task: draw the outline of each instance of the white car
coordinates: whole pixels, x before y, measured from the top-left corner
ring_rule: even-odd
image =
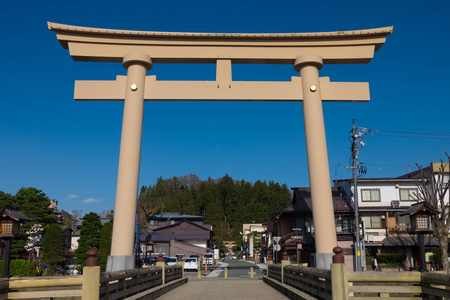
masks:
[[[206,262],[208,265],[212,265],[214,262],[214,257],[212,253],[208,253],[203,256],[202,264],[204,265]]]
[[[165,257],[164,260],[166,265],[177,265],[178,260],[177,257]]]
[[[199,267],[198,260],[196,257],[189,257],[184,260],[184,270],[198,270]]]

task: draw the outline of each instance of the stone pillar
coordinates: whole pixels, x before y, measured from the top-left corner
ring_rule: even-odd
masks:
[[[284,267],[290,264],[290,262],[287,251],[282,253],[281,268],[281,282],[284,283]]]
[[[335,254],[333,257],[333,262],[331,265],[331,275],[332,297],[333,300],[348,299],[348,286],[347,271],[347,267],[345,263],[344,257],[341,253],[343,252],[342,248],[336,246],[333,250]]]
[[[182,257],[180,256],[178,259],[178,260],[177,264],[181,266],[182,270],[181,269],[182,273],[182,278],[186,277],[185,276],[184,271],[184,262]]]
[[[313,210],[313,216],[315,232],[315,243],[316,251],[315,264],[317,268],[325,269],[329,269],[332,259],[332,249],[337,244],[331,188],[331,184],[328,160],[325,130],[319,76],[319,70],[323,65],[322,57],[315,55],[304,55],[296,59],[294,65],[294,69],[300,72],[302,82],[303,96],[303,107],[304,121],[309,177]]]
[[[98,266],[98,259],[94,256],[98,255],[96,250],[89,250],[87,253],[89,257],[86,261],[86,265],[83,269],[82,284],[82,299],[91,300],[98,300],[100,293],[100,266]]]
[[[127,70],[127,76],[120,150],[118,174],[114,218],[114,223],[112,239],[111,254],[108,258],[107,269],[108,272],[130,269],[134,268],[135,259],[133,255],[134,251],[135,224],[136,206],[138,193],[140,158],[143,122],[145,79],[147,71],[152,68],[152,63],[151,58],[147,55],[139,53],[126,54],[123,60],[123,65]]]

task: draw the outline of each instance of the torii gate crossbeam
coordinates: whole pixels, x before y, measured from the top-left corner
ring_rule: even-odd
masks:
[[[387,35],[392,33],[392,27],[364,30],[315,33],[261,34],[183,33],[163,32],[131,31],[91,28],[48,23],[49,29],[55,32],[62,46],[69,51],[74,61],[121,62],[127,70],[127,76],[118,76],[116,81],[75,81],[75,100],[124,100],[124,110],[120,151],[111,255],[108,259],[107,271],[123,270],[134,267],[133,247],[134,243],[134,222],[138,188],[144,101],[303,101],[303,108],[307,153],[316,241],[316,267],[329,269],[333,249],[337,245],[325,132],[322,107],[322,101],[370,101],[368,83],[330,82],[329,77],[319,78],[319,70],[326,64],[368,63],[384,43]],[[231,63],[290,64],[300,73],[300,77],[292,77],[291,82],[232,82]],[[145,76],[154,63],[217,63],[216,81],[157,81],[155,76]]]

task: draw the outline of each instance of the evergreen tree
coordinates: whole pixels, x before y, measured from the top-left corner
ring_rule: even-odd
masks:
[[[216,238],[237,238],[242,230],[242,224],[254,222],[265,223],[269,217],[290,205],[291,201],[291,193],[285,184],[281,185],[272,181],[267,182],[258,180],[253,185],[245,180],[235,181],[227,174],[219,179],[209,179],[202,181],[192,174],[187,176],[175,177],[168,179],[158,178],[156,185],[147,187],[143,186],[139,198],[139,207],[143,214],[150,216],[163,210],[177,212],[184,214],[199,215],[206,216],[214,229]]]
[[[113,228],[113,223],[109,222],[107,222],[102,226],[100,234],[100,239],[99,252],[97,256],[100,268],[101,267],[102,272],[106,271],[106,269],[107,259],[110,254],[111,250],[112,232]]]
[[[16,208],[14,204],[14,197],[11,195],[2,191],[0,191],[0,210],[1,210],[5,208]]]
[[[20,230],[20,239],[13,241],[11,250],[12,254],[19,255],[25,254],[25,232],[31,229],[34,223],[38,223],[44,226],[56,223],[57,219],[52,214],[53,210],[49,208],[51,201],[43,191],[33,187],[25,188],[21,187],[13,198],[14,203],[12,205],[13,208],[18,210],[26,216],[32,219],[32,221],[23,223]]]
[[[27,188],[22,188],[15,194],[16,203],[20,211],[25,215],[33,220],[33,225],[34,223],[45,224],[43,225],[56,223],[56,217],[52,215],[53,210],[49,208],[51,201],[42,190],[31,187]]]
[[[78,247],[75,251],[77,260],[77,263],[81,265],[80,270],[84,267],[86,263],[86,259],[88,258],[87,251],[92,249],[99,250],[100,240],[100,233],[102,226],[99,215],[95,213],[91,212],[82,218],[82,225],[80,229],[80,238],[78,241]]]
[[[51,224],[46,231],[44,238],[42,250],[42,261],[48,263],[48,271],[49,275],[56,273],[58,265],[62,265],[65,261],[64,252],[65,243],[64,238],[64,234],[61,228],[58,224]]]

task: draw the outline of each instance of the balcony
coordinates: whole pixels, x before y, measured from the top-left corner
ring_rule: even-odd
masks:
[[[389,226],[387,227],[387,231],[388,235],[395,234],[402,234],[409,233],[410,229],[410,226],[406,225],[396,225],[394,226]]]

